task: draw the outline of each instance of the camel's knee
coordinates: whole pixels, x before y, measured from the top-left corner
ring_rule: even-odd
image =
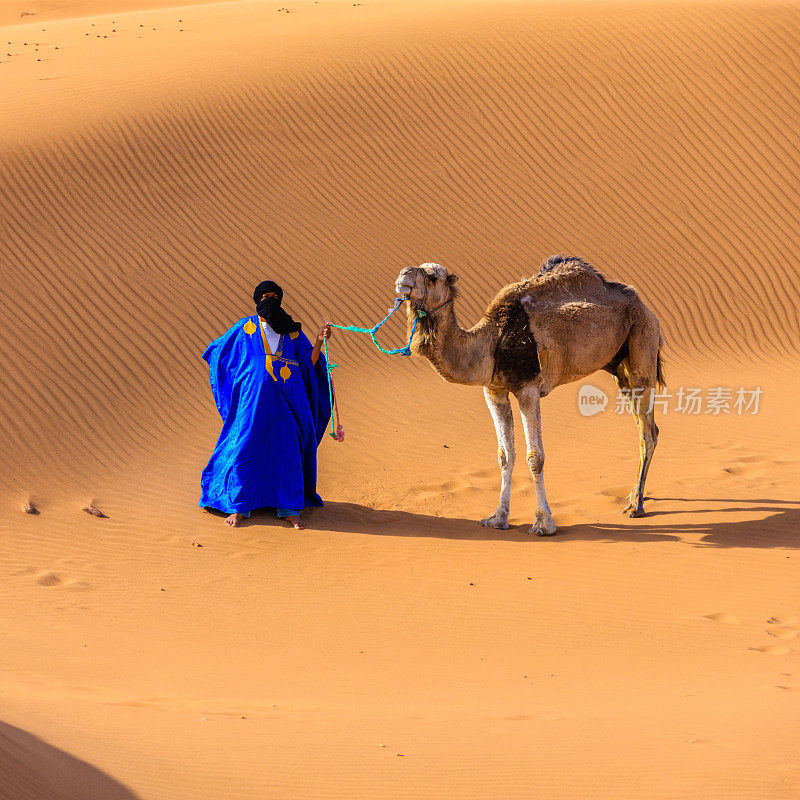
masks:
[[[498,448],[498,462],[501,470],[504,471],[508,469],[513,469],[515,458],[515,452],[513,448],[506,449],[502,446]]]
[[[653,385],[651,379],[643,372],[639,370],[633,370],[628,377],[628,382],[631,389],[643,391]]]
[[[540,475],[543,470],[545,458],[544,453],[540,451],[528,451],[527,455],[527,459],[530,470],[533,475]]]

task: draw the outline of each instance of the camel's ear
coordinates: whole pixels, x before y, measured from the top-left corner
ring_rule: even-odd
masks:
[[[447,279],[446,277],[446,282],[448,286],[452,286],[459,280],[458,275],[454,274],[448,274]]]

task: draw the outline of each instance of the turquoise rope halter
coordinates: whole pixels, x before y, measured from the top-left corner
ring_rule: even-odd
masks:
[[[389,355],[396,355],[409,356],[411,352],[410,346],[418,323],[419,315],[415,313],[415,316],[408,342],[404,347],[390,350],[385,349],[381,346],[376,337],[377,332],[394,314],[403,302],[405,298],[396,298],[394,307],[384,319],[372,328],[364,328],[356,326],[346,326],[329,323],[331,327],[342,330],[369,334],[377,349],[383,353]]]

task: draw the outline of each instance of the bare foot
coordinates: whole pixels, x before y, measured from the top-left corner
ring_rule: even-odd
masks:
[[[289,516],[283,518],[291,523],[295,529],[301,530],[306,528],[306,525],[302,521],[298,515]]]
[[[231,527],[235,527],[239,526],[240,522],[245,518],[243,514],[234,513],[225,518],[225,524]]]

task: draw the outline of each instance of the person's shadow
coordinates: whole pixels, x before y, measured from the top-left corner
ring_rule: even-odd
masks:
[[[120,783],[96,768],[48,744],[29,733],[0,721],[0,800],[21,800],[25,798],[46,798],[50,800],[140,800],[137,796]]]
[[[353,503],[327,501],[323,508],[307,510],[304,515],[309,528],[373,535],[474,540],[497,540],[517,542],[563,544],[575,541],[620,542],[682,542],[699,547],[800,548],[800,503],[786,500],[715,498],[710,499],[651,497],[649,499],[675,505],[626,523],[591,523],[562,526],[553,537],[532,537],[527,533],[530,523],[515,525],[504,531],[481,527],[475,519],[439,516],[398,510],[380,510]],[[678,513],[697,515],[699,521],[690,523],[670,523],[670,516]],[[711,507],[684,512],[679,505],[687,503],[709,503]],[[252,522],[264,524],[269,518],[267,514],[255,512]],[[758,515],[758,519],[740,519],[743,513]],[[720,503],[731,504],[719,509]]]

